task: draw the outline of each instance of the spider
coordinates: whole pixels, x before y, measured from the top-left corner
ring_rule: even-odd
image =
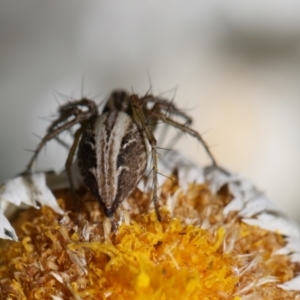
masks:
[[[65,166],[71,190],[75,192],[71,171],[72,163],[77,151],[78,166],[85,185],[97,199],[102,207],[105,215],[111,218],[120,204],[132,191],[136,186],[144,173],[147,164],[148,154],[147,145],[150,145],[151,151],[153,178],[153,200],[155,210],[158,220],[161,220],[158,204],[157,190],[158,191],[157,143],[154,133],[156,123],[160,121],[194,137],[203,145],[214,166],[217,164],[208,146],[199,133],[191,128],[192,119],[179,109],[170,101],[149,95],[139,97],[135,94],[130,95],[121,89],[112,92],[107,101],[101,114],[98,110],[98,105],[92,100],[85,98],[69,102],[59,107],[58,116],[49,127],[46,134],[41,140],[27,166],[27,172],[31,172],[34,163],[39,153],[48,141],[55,139],[64,144],[59,137],[60,133],[70,130],[74,125],[79,124],[79,128],[74,132],[74,139],[69,151]],[[184,119],[183,123],[176,121],[175,116]]]

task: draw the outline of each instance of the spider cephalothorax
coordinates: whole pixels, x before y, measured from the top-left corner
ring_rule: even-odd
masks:
[[[71,168],[72,163],[77,151],[78,164],[84,182],[101,204],[106,216],[111,217],[121,203],[134,189],[141,178],[146,168],[148,155],[147,144],[151,146],[151,151],[153,178],[153,198],[156,215],[160,221],[157,197],[158,184],[157,179],[158,172],[157,165],[157,143],[154,134],[155,124],[159,121],[176,128],[191,135],[201,142],[212,161],[212,165],[216,166],[216,162],[207,145],[198,132],[190,127],[192,119],[176,107],[172,102],[149,95],[140,98],[136,94],[130,95],[121,89],[111,93],[100,115],[95,102],[86,98],[69,102],[59,108],[57,117],[48,128],[47,133],[41,141],[28,164],[27,171],[30,172],[33,164],[39,152],[49,140],[56,139],[64,145],[58,134],[71,129],[76,123],[79,127],[74,134],[74,139],[65,165],[71,188],[74,192]],[[179,117],[183,119],[183,123],[176,121],[173,117]]]

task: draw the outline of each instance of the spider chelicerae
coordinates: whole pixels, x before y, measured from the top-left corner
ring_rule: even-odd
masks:
[[[69,102],[59,107],[58,116],[50,125],[45,136],[41,140],[27,166],[27,172],[31,172],[34,163],[39,153],[48,141],[55,139],[64,144],[58,135],[65,131],[69,131],[74,125],[79,125],[74,134],[74,138],[65,165],[67,174],[70,184],[71,190],[75,192],[71,169],[76,152],[81,175],[86,186],[97,199],[101,205],[106,216],[111,218],[119,205],[134,189],[145,172],[148,156],[147,144],[150,145],[151,151],[153,179],[153,199],[155,211],[158,219],[161,220],[158,204],[158,179],[157,143],[154,133],[157,123],[162,122],[194,137],[202,144],[211,160],[213,166],[218,166],[208,146],[199,133],[190,127],[192,119],[179,109],[170,101],[149,95],[139,97],[135,94],[130,95],[121,89],[112,92],[105,105],[103,111],[99,113],[98,106],[94,101],[86,98]],[[183,123],[179,122],[174,118],[183,118]]]

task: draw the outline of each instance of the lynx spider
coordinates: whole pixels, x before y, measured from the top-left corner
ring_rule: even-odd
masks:
[[[77,150],[78,165],[85,184],[100,203],[106,216],[111,218],[120,204],[133,190],[141,178],[146,168],[148,153],[146,145],[148,141],[151,148],[153,179],[153,200],[155,210],[158,220],[162,220],[158,207],[158,180],[157,143],[154,133],[155,127],[154,123],[160,121],[194,137],[203,145],[214,166],[217,164],[208,146],[199,133],[191,128],[192,119],[176,107],[172,102],[149,95],[140,98],[134,94],[130,95],[121,89],[112,92],[105,105],[103,111],[99,115],[98,106],[94,101],[86,98],[69,102],[59,107],[58,116],[49,127],[46,134],[41,140],[27,166],[27,172],[31,172],[34,163],[39,153],[48,141],[55,139],[64,144],[59,138],[59,133],[70,130],[76,123],[80,125],[74,135],[74,139],[65,164],[67,174],[71,189],[75,192],[71,169],[72,163]],[[185,123],[179,123],[171,117],[177,116],[183,119]]]

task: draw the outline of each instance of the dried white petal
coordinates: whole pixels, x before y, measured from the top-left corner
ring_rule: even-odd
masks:
[[[265,196],[261,194],[257,194],[256,196],[250,199],[249,200],[245,205],[243,209],[239,212],[239,215],[245,217],[250,217],[255,215],[264,211],[270,211],[268,212],[274,211],[274,212],[278,211],[278,209],[275,204],[268,200]]]
[[[230,182],[233,182],[239,179],[240,177],[238,176],[223,172],[220,170],[216,168],[211,167],[207,167],[206,169],[205,167],[205,179],[209,184],[212,193],[216,193],[221,187]],[[238,191],[237,191],[238,193],[240,192]]]
[[[296,237],[286,237],[287,244],[282,248],[276,251],[275,254],[278,255],[290,255],[292,262],[296,262],[300,263],[300,239]]]
[[[4,210],[7,214],[9,206],[9,202],[17,206],[24,204],[38,208],[39,208],[39,205],[47,205],[59,214],[63,214],[63,210],[59,207],[54,196],[51,191],[46,184],[45,173],[36,173],[36,174],[24,176],[19,176],[5,182],[0,186],[0,238],[14,240],[18,240],[15,230],[13,229],[4,213]]]
[[[182,191],[186,191],[189,184],[192,183],[201,184],[205,182],[204,171],[201,167],[197,165],[191,160],[186,157],[182,154],[174,151],[170,151],[165,154],[160,161],[159,167],[159,171],[164,174],[168,175],[175,170],[178,170],[178,177]]]
[[[58,282],[63,283],[64,283],[64,281],[61,275],[57,272],[51,271],[50,273]]]
[[[85,276],[88,272],[86,268],[87,263],[85,258],[82,254],[75,251],[67,250],[69,257],[73,263],[80,267],[81,267],[82,275],[85,274]]]
[[[63,300],[63,298],[59,296],[51,296],[52,300]]]
[[[59,214],[63,214],[63,210],[59,207],[54,196],[51,191],[46,184],[45,173],[35,173],[35,174],[24,176],[19,176],[7,181],[1,186],[0,191],[0,201],[6,201],[14,204],[18,206],[22,203],[39,208],[39,204],[43,205],[47,205]]]
[[[70,284],[68,279],[62,277],[67,277],[62,275],[64,275],[64,273],[62,271],[60,274],[57,272],[51,271],[50,274],[59,282],[65,285],[69,290],[72,294],[74,298],[74,299],[78,300],[82,300],[82,298],[76,294],[71,284]],[[53,294],[52,299],[57,300],[64,299],[59,296],[54,296]]]
[[[179,189],[172,195],[168,195],[167,201],[166,202],[166,206],[171,215],[173,215],[177,200],[178,196],[180,193],[180,189]]]
[[[279,233],[285,236],[294,237],[300,238],[300,233],[299,226],[295,223],[283,215],[278,214],[274,214],[267,212],[265,212],[258,215],[254,218],[246,218],[242,219],[243,222],[249,225],[253,226],[257,226],[263,229],[270,231]]]
[[[264,285],[269,283],[278,282],[278,278],[274,276],[268,276],[264,277],[258,280],[256,286],[256,287]]]
[[[276,285],[279,287],[285,290],[291,290],[300,291],[300,276],[298,276],[282,284]]]
[[[11,225],[8,220],[3,213],[2,209],[0,207],[0,238],[5,239],[13,240],[18,241],[18,238],[14,229]]]
[[[178,152],[174,151],[170,151],[161,156],[158,162],[158,169],[160,174],[163,174],[158,176],[158,185],[161,186],[164,182],[166,180],[165,176],[170,176],[174,171],[178,171],[178,178],[182,190],[185,191],[187,190],[189,184],[192,183],[200,184],[205,182],[204,171],[201,167],[197,165],[191,160],[182,154]],[[142,180],[139,182],[138,187],[141,191],[148,192],[152,187],[152,171],[151,157],[149,160],[145,174],[147,175],[149,174],[146,181]]]

